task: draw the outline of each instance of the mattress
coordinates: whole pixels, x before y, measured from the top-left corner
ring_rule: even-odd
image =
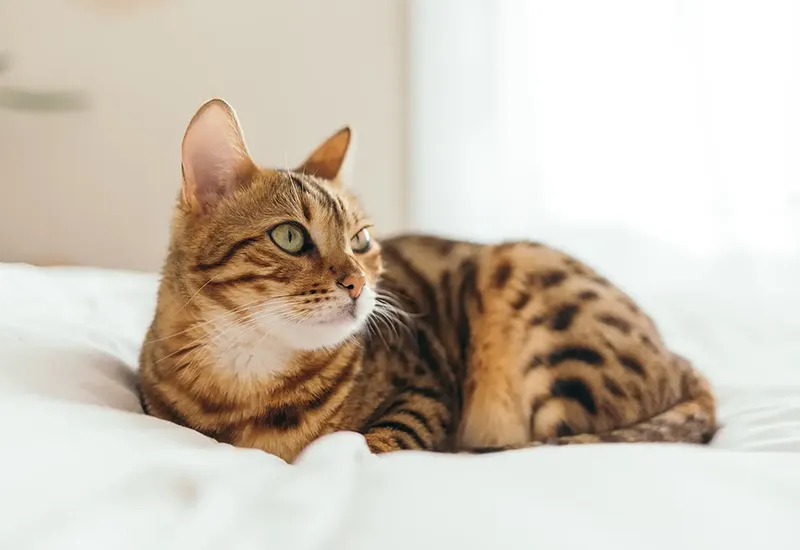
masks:
[[[729,300],[716,283],[684,295],[653,290],[644,300],[671,342],[710,375],[719,394],[722,429],[710,447],[671,445],[602,445],[533,449],[481,456],[439,455],[409,451],[380,456],[370,455],[360,434],[338,433],[318,440],[292,466],[263,452],[216,443],[197,432],[143,415],[134,388],[137,353],[155,304],[156,275],[107,270],[0,264],[0,417],[3,421],[0,467],[0,549],[251,549],[539,548],[690,549],[800,549],[800,366],[785,296],[762,296],[752,304]]]

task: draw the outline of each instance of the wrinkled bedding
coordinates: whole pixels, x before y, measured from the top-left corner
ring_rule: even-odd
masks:
[[[137,353],[155,303],[156,275],[83,268],[41,268],[0,263],[0,417],[3,421],[0,461],[0,549],[250,549],[538,548],[691,549],[800,549],[800,367],[796,364],[798,325],[785,311],[785,296],[733,303],[725,299],[726,290],[711,284],[684,295],[655,290],[644,297],[669,340],[710,375],[719,394],[722,429],[710,448],[673,445],[606,445],[535,449],[493,455],[455,456],[405,452],[378,457],[369,454],[359,434],[333,434],[314,443],[293,466],[263,452],[221,445],[195,432],[142,414],[134,388]]]

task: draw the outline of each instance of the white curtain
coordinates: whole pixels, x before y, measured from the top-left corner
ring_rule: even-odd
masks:
[[[738,271],[743,282],[769,292],[777,278],[800,281],[800,3],[792,0],[588,0],[557,1],[419,0],[411,8],[411,224],[416,230],[483,240],[517,237],[545,240],[577,253],[634,285],[643,274],[674,285],[676,279]]]

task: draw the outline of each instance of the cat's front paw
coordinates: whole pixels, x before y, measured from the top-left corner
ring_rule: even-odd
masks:
[[[401,449],[392,435],[382,432],[377,433],[373,432],[365,434],[365,438],[370,451],[374,454],[378,454],[396,451]]]

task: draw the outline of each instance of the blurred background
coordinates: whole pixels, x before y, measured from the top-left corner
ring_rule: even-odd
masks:
[[[238,111],[252,154],[263,164],[284,167],[298,163],[326,136],[348,122],[359,131],[361,144],[356,184],[384,230],[397,231],[407,223],[407,5],[400,1],[341,0],[269,1],[225,0],[0,0],[0,50],[5,68],[0,77],[0,181],[0,261],[99,266],[152,271],[159,269],[166,250],[171,212],[180,184],[180,142],[189,120],[199,106],[213,95],[226,98]]]
[[[263,165],[293,166],[323,138],[345,123],[358,131],[354,186],[377,221],[380,235],[412,230],[483,240],[519,237],[549,241],[585,258],[634,287],[644,276],[652,283],[692,285],[719,277],[772,293],[780,281],[793,288],[800,269],[800,7],[793,0],[577,0],[573,2],[473,0],[228,0],[224,3],[201,0],[0,0],[0,261],[97,266],[152,271],[159,269],[165,251],[170,213],[180,180],[179,146],[185,127],[197,107],[210,96],[223,96],[238,110],[252,153]]]

